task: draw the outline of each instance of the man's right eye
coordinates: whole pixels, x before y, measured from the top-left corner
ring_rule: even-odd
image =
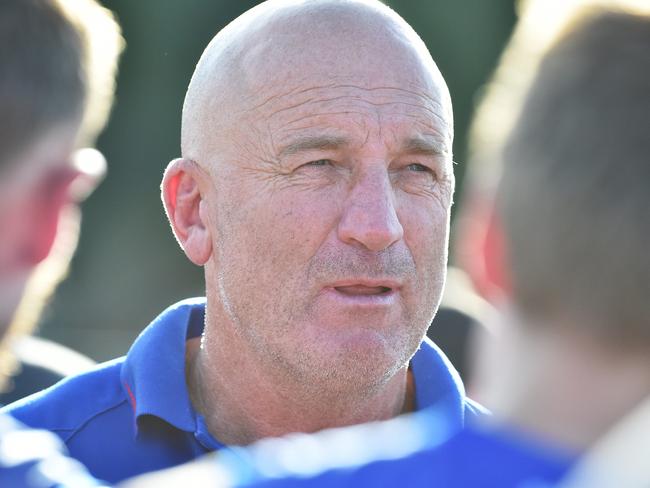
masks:
[[[306,166],[326,166],[331,164],[331,160],[327,159],[321,159],[317,160],[311,161],[303,165]]]

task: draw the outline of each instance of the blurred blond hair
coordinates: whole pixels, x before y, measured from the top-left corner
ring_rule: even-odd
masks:
[[[0,173],[20,154],[60,125],[78,123],[76,146],[92,145],[108,119],[114,96],[118,59],[124,45],[120,28],[112,12],[93,0],[11,0],[2,3],[0,26],[0,39],[6,40],[0,48],[0,105],[4,119],[0,126]],[[78,209],[70,207],[62,218],[54,246],[49,256],[31,274],[22,299],[9,326],[5,339],[7,343],[32,331],[54,289],[65,276],[78,239],[79,223]],[[10,354],[0,351],[0,377],[10,375],[14,367],[14,361]]]

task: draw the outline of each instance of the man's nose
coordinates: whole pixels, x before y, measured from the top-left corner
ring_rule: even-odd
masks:
[[[372,251],[380,251],[389,247],[403,237],[403,229],[396,212],[395,205],[395,195],[387,172],[383,170],[364,175],[356,182],[345,200],[342,215],[338,227],[339,239],[348,244],[364,247]]]

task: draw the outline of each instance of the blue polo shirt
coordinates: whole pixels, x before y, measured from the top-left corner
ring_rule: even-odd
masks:
[[[65,449],[60,439],[49,432],[27,428],[8,415],[0,414],[0,486],[6,488],[98,488],[107,486],[91,477],[80,463],[65,456]]]
[[[544,443],[525,434],[508,428],[483,425],[473,421],[459,431],[451,431],[444,419],[444,412],[434,408],[380,424],[324,431],[311,436],[295,435],[280,439],[266,439],[247,448],[236,447],[226,448],[218,454],[217,468],[231,480],[233,486],[239,488],[320,488],[392,487],[427,488],[436,486],[451,488],[550,488],[557,485],[568,473],[578,458],[577,453]]]
[[[136,475],[177,465],[224,446],[208,432],[204,418],[196,412],[191,403],[185,379],[185,349],[187,340],[201,335],[204,325],[205,298],[181,301],[164,311],[138,337],[126,356],[100,365],[86,373],[67,378],[50,388],[10,405],[4,409],[29,426],[53,431],[63,439],[72,457],[81,461],[95,477],[114,483]],[[447,359],[433,343],[425,339],[410,363],[414,378],[417,410],[439,404],[449,426],[458,429],[464,424],[465,416],[484,415],[484,409],[466,398],[460,378]]]

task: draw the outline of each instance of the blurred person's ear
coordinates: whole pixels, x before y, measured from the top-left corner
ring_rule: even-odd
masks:
[[[3,248],[0,258],[0,268],[2,272],[11,274],[19,270],[29,271],[46,259],[51,252],[58,234],[63,227],[62,220],[71,212],[65,212],[66,207],[76,203],[92,191],[104,175],[106,162],[98,151],[90,149],[75,151],[72,155],[64,155],[62,160],[54,159],[42,164],[36,160],[27,159],[22,161],[17,174],[9,175],[3,195],[2,207],[0,213],[0,224],[2,228]],[[69,244],[74,247],[75,241]]]
[[[71,205],[78,203],[85,198],[94,190],[105,174],[106,164],[105,160],[99,151],[89,148],[85,148],[76,151],[72,154],[70,164],[55,166],[46,170],[37,185],[31,190],[22,212],[23,218],[31,230],[25,237],[24,247],[25,251],[24,257],[31,260],[28,264],[36,266],[50,254],[61,225],[61,219],[67,214],[63,211]]]
[[[161,188],[164,207],[176,238],[188,258],[195,264],[201,266],[208,261],[212,253],[212,242],[206,212],[206,202],[200,188],[199,181],[205,177],[203,170],[193,161],[186,159],[175,159],[169,163],[164,175]]]
[[[466,200],[462,216],[458,224],[457,240],[456,245],[458,263],[468,275],[477,292],[485,299],[494,305],[498,305],[509,299],[512,292],[508,265],[506,244],[501,220],[496,210],[494,197],[473,195]]]
[[[70,192],[72,184],[79,175],[76,171],[69,168],[51,170],[44,177],[38,186],[33,189],[20,212],[32,231],[24,234],[24,240],[22,244],[23,256],[27,264],[35,266],[46,258],[52,249],[59,227],[63,209],[71,203]]]

